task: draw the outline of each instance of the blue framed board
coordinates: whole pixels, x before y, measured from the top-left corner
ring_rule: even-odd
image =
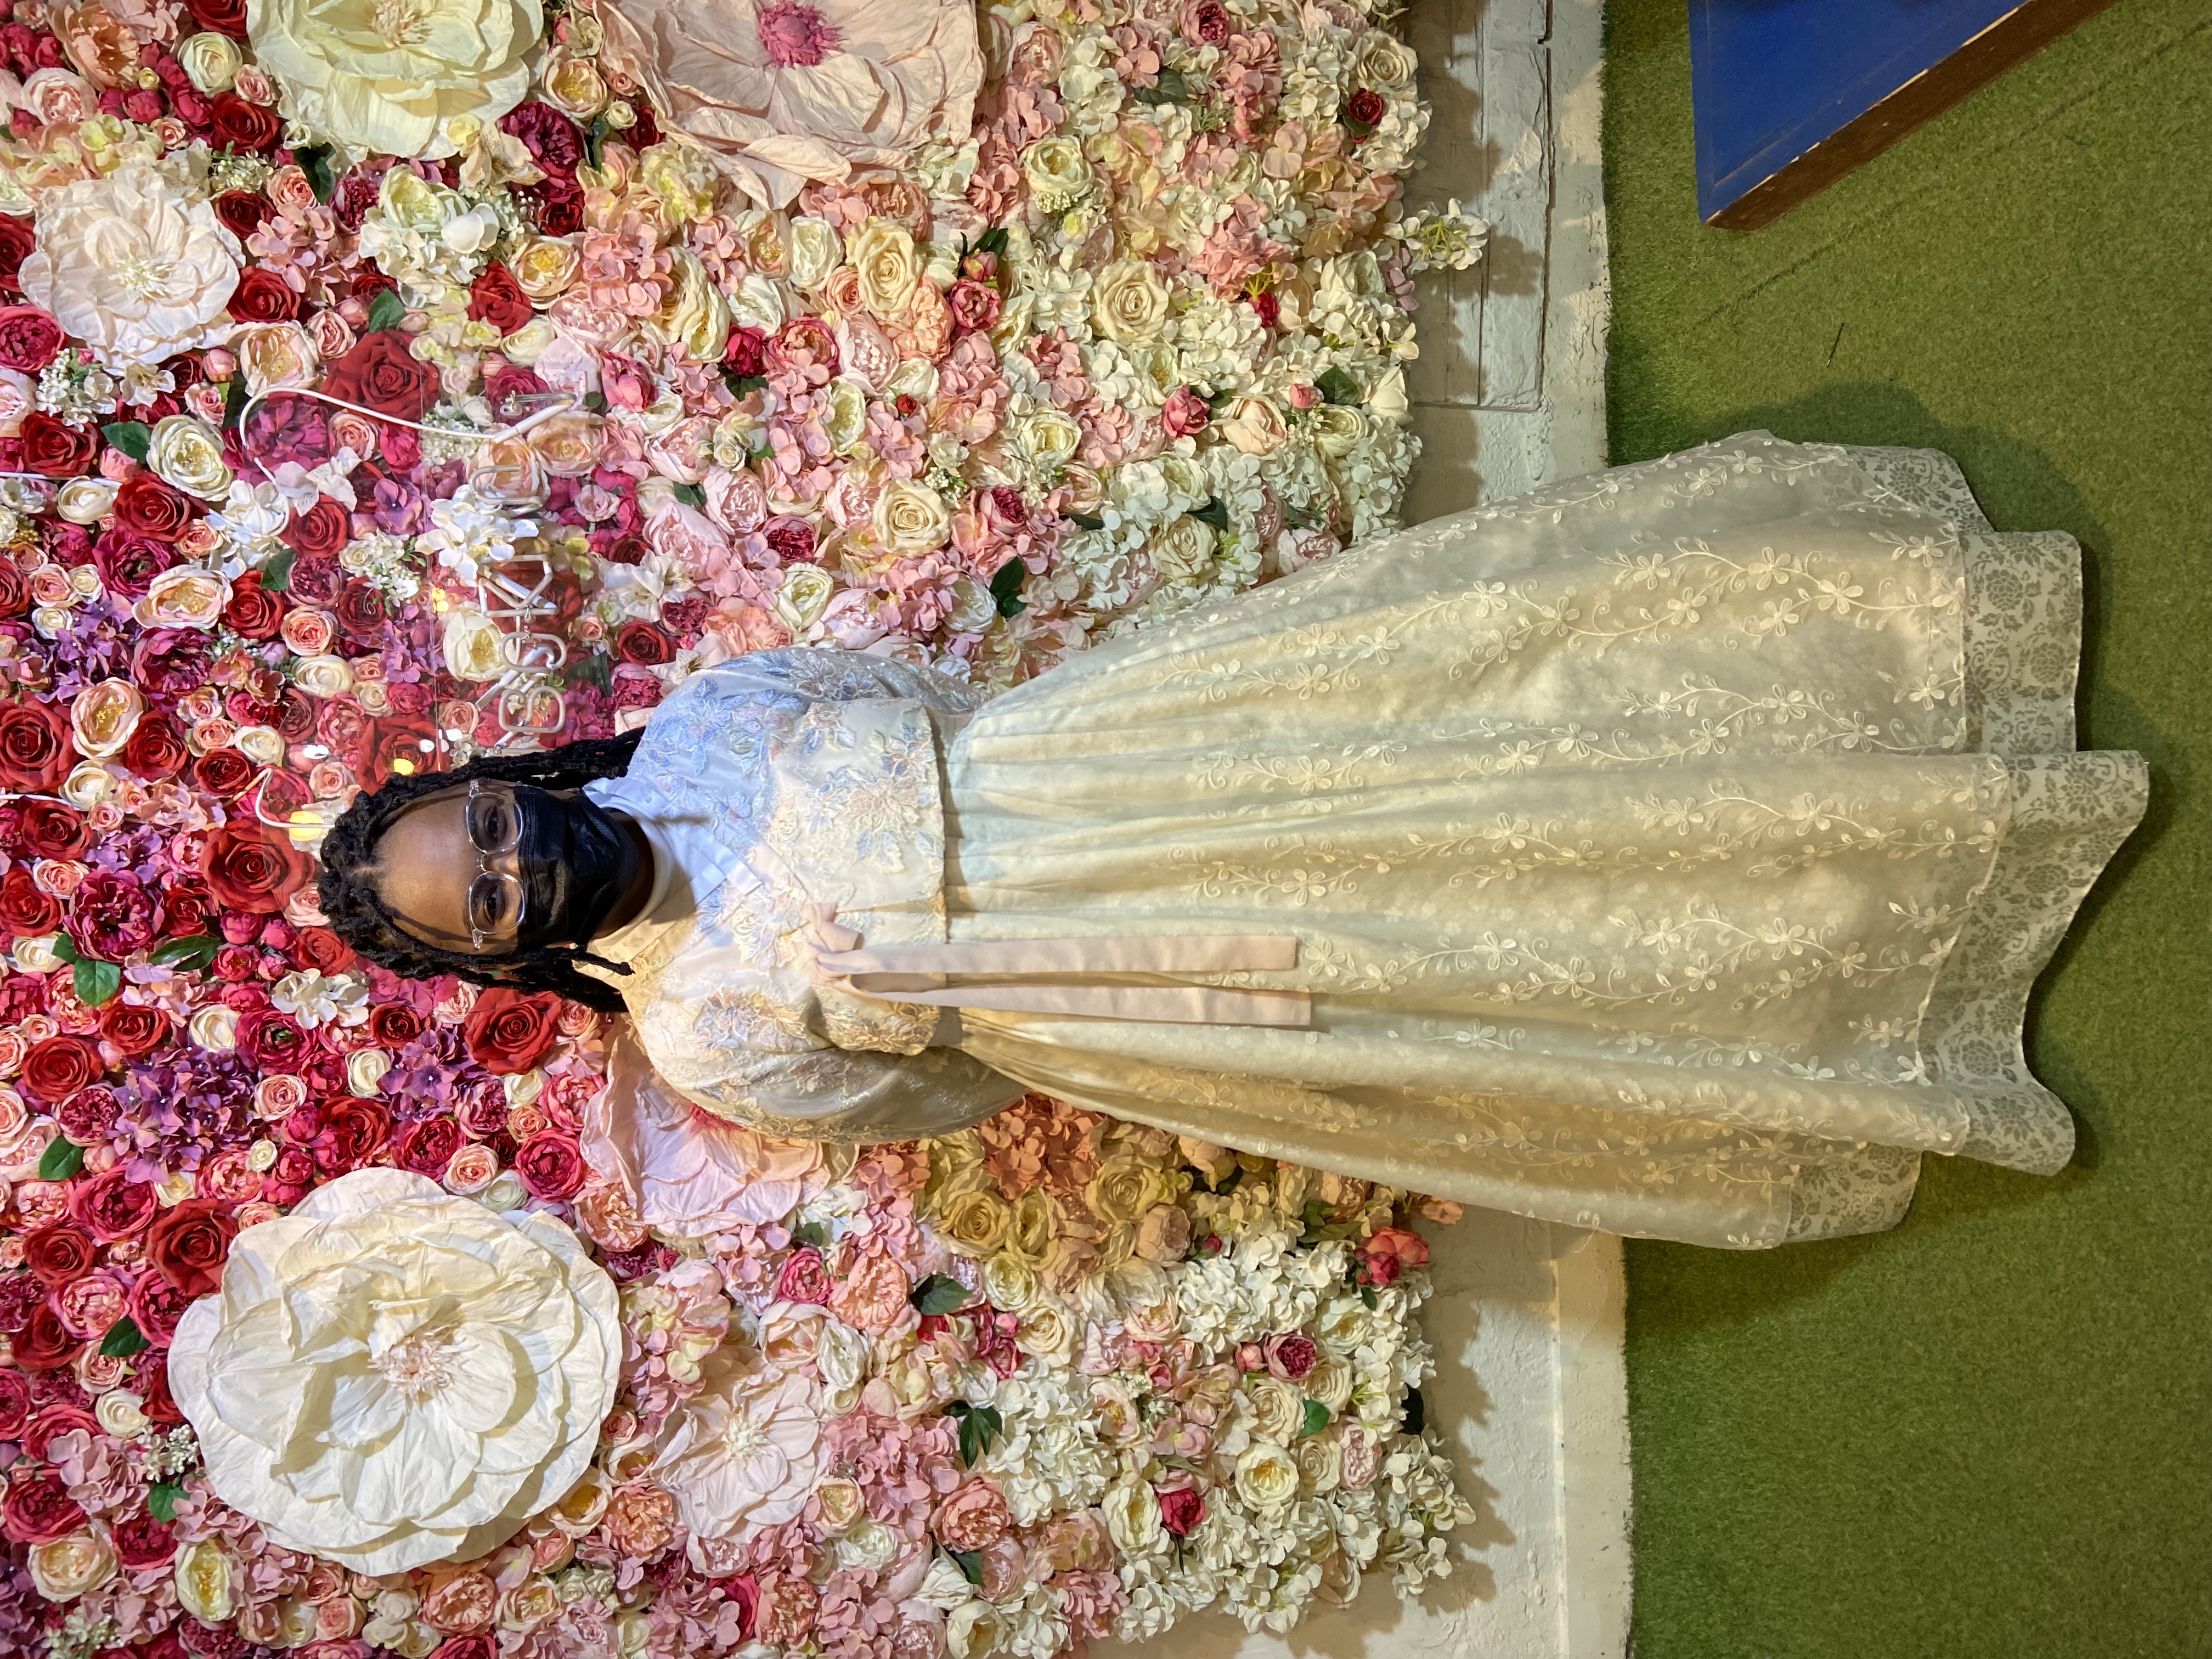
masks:
[[[1699,213],[1705,223],[1735,229],[1756,228],[1803,201],[2107,5],[2113,0],[1689,0]]]

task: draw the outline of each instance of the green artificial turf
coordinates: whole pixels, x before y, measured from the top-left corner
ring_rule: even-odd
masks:
[[[2212,1655],[2212,823],[2203,787],[2212,743],[2212,0],[2124,0],[1769,229],[1745,236],[1698,224],[1684,0],[1612,0],[1608,17],[1604,145],[1614,295],[1609,416],[1613,459],[1629,462],[1752,427],[1793,439],[1937,446],[1955,455],[1999,528],[2064,528],[2084,544],[2089,575],[2083,744],[2142,750],[2155,773],[2151,816],[2100,885],[2035,1000],[2029,1046],[2037,1071],[2074,1107],[2081,1132],[2076,1164],[2053,1180],[1931,1157],[1911,1215],[1893,1233],[1752,1255],[1631,1243],[1628,1354],[1635,1472],[1635,1659],[1943,1659]]]

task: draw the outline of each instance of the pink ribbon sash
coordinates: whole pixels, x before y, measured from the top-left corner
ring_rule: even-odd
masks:
[[[1310,1027],[1311,999],[1306,992],[1206,987],[1122,986],[1040,981],[1040,976],[1138,973],[1208,973],[1286,970],[1297,965],[1298,941],[1295,936],[1135,936],[988,941],[862,948],[862,934],[836,921],[834,905],[815,904],[805,932],[817,981],[860,996],[916,1004],[1095,1017],[1144,1022]],[[947,987],[948,978],[1003,975],[1020,982]]]

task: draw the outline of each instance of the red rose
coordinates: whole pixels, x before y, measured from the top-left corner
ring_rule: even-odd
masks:
[[[368,645],[382,639],[387,617],[383,596],[373,584],[361,579],[347,582],[333,607],[333,614],[342,632],[351,641]]]
[[[272,914],[281,910],[289,896],[304,884],[313,872],[313,861],[292,844],[289,836],[256,821],[228,823],[215,832],[209,843],[206,874],[214,895],[228,908],[255,914]]]
[[[396,761],[404,760],[416,769],[433,765],[435,750],[435,728],[426,720],[418,717],[408,719],[392,718],[375,722],[363,732],[351,760],[356,778],[368,788],[380,787],[391,777]]]
[[[385,1048],[402,1048],[420,1036],[425,1025],[422,1017],[404,1003],[380,1003],[372,1007],[367,1024],[368,1034],[374,1043]]]
[[[562,1000],[553,992],[524,994],[505,987],[495,987],[480,994],[464,1025],[464,1038],[471,1054],[488,1071],[496,1075],[519,1074],[534,1068],[554,1044]]]
[[[283,123],[274,112],[251,102],[233,92],[225,92],[214,97],[210,109],[210,124],[213,143],[218,148],[228,145],[240,150],[264,150],[275,144],[283,133]]]
[[[51,1462],[51,1443],[60,1436],[79,1430],[94,1437],[101,1431],[98,1419],[92,1411],[58,1400],[43,1407],[25,1427],[21,1442],[23,1451],[34,1462]]]
[[[1170,1534],[1179,1537],[1188,1536],[1203,1520],[1205,1513],[1204,1494],[1194,1488],[1186,1487],[1156,1492],[1159,1506],[1162,1526]]]
[[[166,1567],[173,1558],[177,1549],[173,1528],[143,1509],[125,1520],[110,1522],[110,1544],[118,1563],[126,1571],[136,1572]]]
[[[106,1086],[97,1085],[82,1090],[54,1109],[54,1118],[64,1136],[82,1147],[109,1139],[114,1133],[120,1116],[120,1107],[112,1091]]]
[[[19,276],[21,264],[35,246],[34,228],[31,218],[6,214],[0,216],[0,291],[15,295],[21,295]]]
[[[328,927],[316,926],[301,928],[294,946],[295,955],[304,964],[326,975],[336,975],[353,966],[358,957],[356,951]]]
[[[816,552],[816,537],[812,527],[804,520],[793,515],[779,515],[768,522],[763,530],[764,538],[781,562],[786,564],[813,561]]]
[[[100,1036],[128,1058],[140,1057],[159,1049],[170,1040],[172,1027],[168,1015],[158,1007],[124,1003],[118,1000],[111,1003],[101,1012]]]
[[[275,215],[274,204],[258,191],[228,191],[218,194],[211,204],[218,220],[235,235],[242,239],[250,235]]]
[[[634,620],[622,625],[614,641],[614,653],[619,661],[641,666],[663,665],[672,660],[675,653],[674,643],[662,628],[649,621]]]
[[[419,421],[436,397],[437,376],[434,370],[409,354],[406,336],[391,329],[369,333],[331,367],[320,389],[328,395],[396,419]],[[27,451],[31,421],[40,417],[26,416]]]
[[[28,866],[17,863],[0,880],[0,927],[15,937],[40,937],[53,931],[59,924],[62,911],[54,898],[37,887]]]
[[[202,789],[225,800],[234,799],[252,784],[257,770],[253,764],[240,750],[227,746],[202,756],[193,763],[194,780]]]
[[[472,283],[467,313],[471,320],[488,322],[503,336],[515,332],[530,322],[533,314],[532,305],[511,271],[503,264],[494,260]]]
[[[24,1262],[41,1283],[53,1287],[67,1285],[91,1270],[98,1248],[88,1232],[72,1224],[60,1223],[44,1227],[27,1236],[24,1240]]]
[[[532,1196],[548,1201],[562,1201],[574,1195],[583,1185],[587,1171],[576,1140],[561,1131],[548,1129],[529,1137],[517,1150],[513,1170]]]
[[[282,539],[299,555],[314,558],[332,558],[350,542],[352,532],[350,515],[338,502],[330,497],[319,495],[313,506],[303,514],[296,514],[282,533]]]
[[[427,1659],[495,1659],[498,1646],[489,1634],[477,1633],[450,1638],[429,1651]]]
[[[1388,106],[1382,95],[1370,88],[1362,88],[1353,93],[1344,106],[1346,125],[1359,137],[1375,131],[1388,113]]]
[[[21,1371],[11,1369],[0,1369],[0,1441],[11,1441],[18,1438],[28,1413],[30,1396],[28,1382]]]
[[[465,1140],[459,1124],[449,1115],[412,1122],[399,1136],[394,1144],[394,1162],[400,1167],[435,1179],[441,1177]]]
[[[292,1070],[309,1048],[308,1041],[298,1024],[287,1016],[264,1006],[242,1014],[235,1029],[236,1048],[258,1067],[265,1071]]]
[[[143,635],[132,649],[131,678],[142,690],[160,696],[180,696],[205,683],[213,651],[206,634],[198,629],[154,629]]]
[[[23,616],[30,607],[30,588],[25,576],[12,558],[0,557],[0,618],[11,619]]]
[[[729,374],[738,378],[756,378],[765,374],[764,349],[768,336],[762,331],[747,325],[732,328],[726,347],[724,366]]]
[[[49,793],[58,788],[75,763],[66,717],[52,705],[33,701],[0,705],[0,787],[35,793]]]
[[[58,1475],[45,1469],[13,1476],[4,1499],[0,1499],[0,1528],[12,1542],[26,1545],[47,1544],[66,1536],[85,1524],[85,1512],[69,1495]]]
[[[175,564],[178,556],[168,541],[118,526],[102,536],[94,550],[94,562],[108,590],[125,600],[143,598],[155,578]]]
[[[143,713],[118,757],[125,767],[142,780],[157,781],[174,775],[189,757],[188,748],[170,718],[155,710]]]
[[[54,859],[75,859],[86,851],[93,842],[88,821],[76,809],[58,801],[33,799],[22,803],[21,833],[25,849],[34,856]]]
[[[83,879],[73,897],[67,927],[76,947],[82,954],[98,960],[118,962],[137,951],[148,949],[160,935],[161,916],[157,899],[135,877],[121,872],[94,870]]]
[[[95,1044],[83,1036],[58,1034],[33,1045],[25,1057],[20,1079],[25,1087],[48,1106],[57,1105],[98,1079],[105,1070]]]
[[[112,1243],[134,1235],[149,1225],[158,1207],[152,1185],[130,1178],[125,1164],[118,1164],[103,1174],[75,1182],[69,1194],[70,1215],[100,1242]]]
[[[194,504],[186,496],[151,474],[140,472],[125,483],[118,491],[112,508],[118,526],[161,541],[173,542],[197,517]]]
[[[150,1343],[164,1346],[173,1339],[179,1319],[197,1297],[173,1285],[156,1273],[142,1273],[132,1290],[128,1304],[131,1318]]]
[[[28,1371],[57,1370],[72,1363],[85,1345],[68,1332],[48,1302],[42,1300],[33,1307],[24,1329],[14,1336],[13,1356],[15,1363]]]
[[[201,28],[228,35],[241,41],[247,38],[246,0],[186,0],[186,9],[196,24]]]
[[[287,607],[282,597],[264,591],[260,571],[251,571],[233,580],[230,598],[222,614],[225,624],[242,637],[255,641],[266,641],[277,635]]]
[[[228,313],[237,321],[247,323],[269,323],[297,320],[301,307],[301,296],[275,270],[264,266],[252,266],[242,273],[228,306]]]
[[[369,1160],[385,1143],[390,1130],[390,1115],[373,1102],[340,1095],[324,1103],[325,1127],[316,1137],[313,1153],[318,1168],[330,1174],[343,1173]]]
[[[146,1238],[147,1260],[178,1290],[194,1297],[208,1295],[219,1287],[222,1266],[238,1229],[227,1207],[204,1199],[193,1198],[172,1206],[154,1221]]]
[[[91,428],[76,428],[46,412],[34,410],[23,417],[20,429],[23,467],[53,479],[72,478],[91,471],[99,447],[99,440]]]
[[[65,340],[64,331],[52,315],[39,306],[25,304],[0,307],[0,368],[35,374],[56,360]]]

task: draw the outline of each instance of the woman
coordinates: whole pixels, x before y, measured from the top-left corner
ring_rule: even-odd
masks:
[[[1091,651],[987,705],[944,678],[876,658],[799,650],[746,656],[686,682],[639,736],[399,781],[355,804],[325,847],[324,908],[356,948],[404,973],[458,972],[626,1009],[659,1078],[708,1113],[782,1134],[860,1141],[944,1133],[1030,1091],[1229,1146],[1576,1225],[1744,1249],[1885,1228],[1901,1218],[1925,1150],[2052,1173],[2071,1155],[2071,1119],[2025,1066],[2021,1026],[2029,986],[2147,799],[2140,757],[2073,750],[2079,551],[2065,536],[1993,532],[1950,461],[1933,453],[1798,447],[1756,433],[1419,526],[1151,632]]]

